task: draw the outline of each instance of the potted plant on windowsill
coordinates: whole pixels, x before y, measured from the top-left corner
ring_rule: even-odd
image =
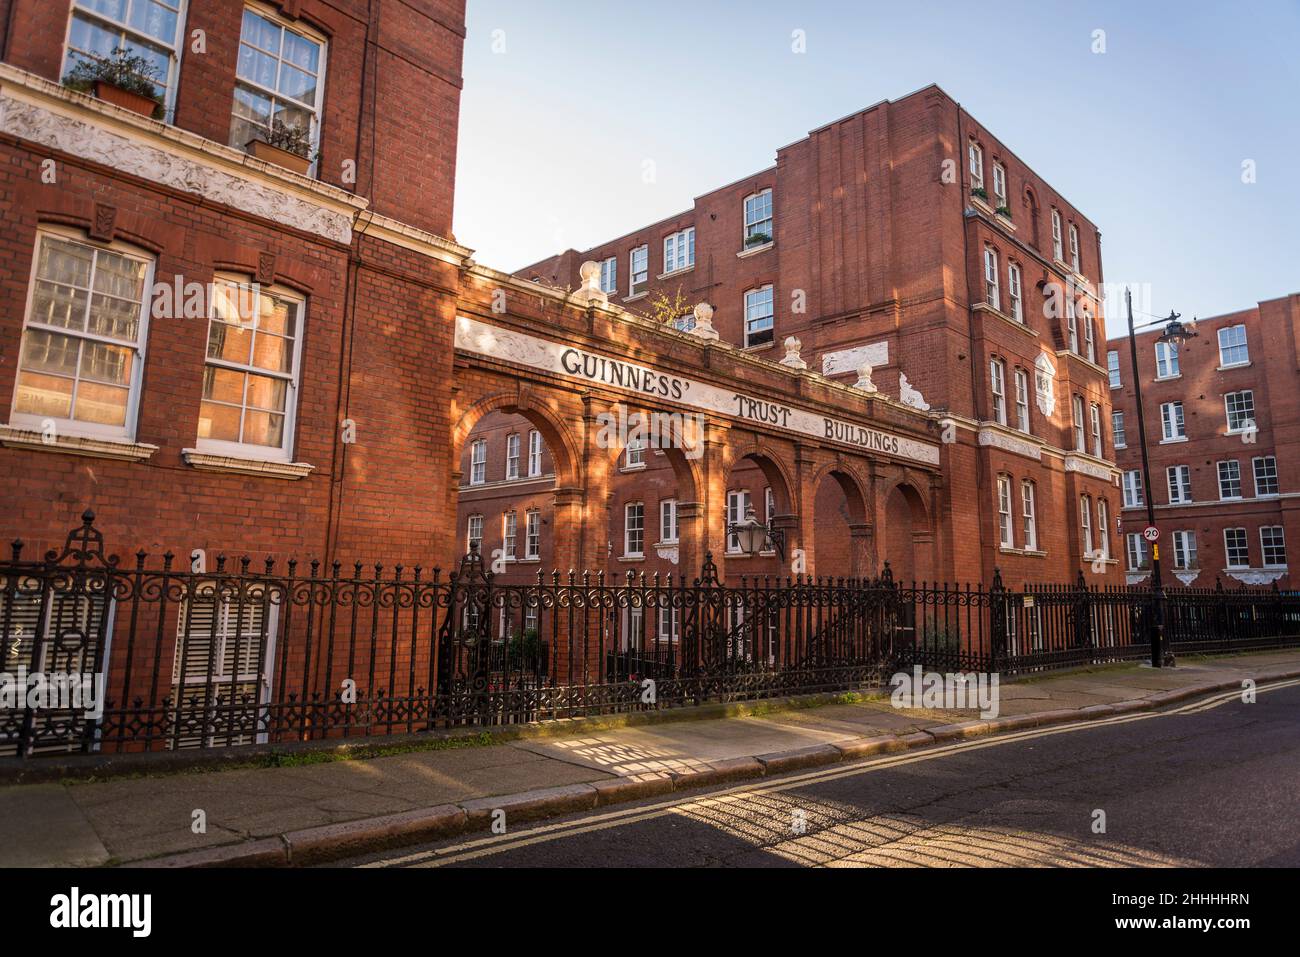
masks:
[[[988,195],[987,191],[984,187],[981,186],[972,188],[971,192],[971,196],[986,202],[988,201]]]
[[[312,163],[310,148],[310,133],[307,127],[286,124],[275,118],[269,131],[260,134],[246,144],[246,151],[256,158],[281,166],[302,175],[306,175]]]
[[[157,118],[161,115],[163,107],[157,92],[156,82],[159,78],[156,66],[139,55],[132,54],[124,48],[115,48],[109,57],[101,59],[82,59],[64,76],[63,85],[80,92],[90,92],[97,98],[148,117]]]
[[[757,232],[748,237],[745,242],[746,249],[766,244],[771,242],[771,236],[765,233]]]
[[[996,214],[1008,220],[1012,220],[1012,211],[1007,205],[1003,204],[998,206],[995,210]]]

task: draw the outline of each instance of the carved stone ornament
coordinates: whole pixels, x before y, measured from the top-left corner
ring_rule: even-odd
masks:
[[[900,374],[900,402],[923,411],[928,411],[930,407],[918,390],[911,386],[906,374]]]
[[[858,378],[854,385],[858,389],[872,393],[879,391],[872,380],[873,369],[872,365],[868,363],[864,363],[857,369]]]
[[[1049,417],[1053,415],[1056,405],[1054,382],[1057,368],[1047,353],[1041,353],[1035,363],[1035,380],[1036,402],[1039,409],[1042,414]]]
[[[97,163],[240,210],[270,221],[319,235],[340,243],[349,243],[352,233],[352,218],[250,177],[241,177],[149,143],[111,131],[85,119],[71,117],[0,93],[0,132]]]
[[[699,303],[694,308],[694,313],[696,324],[691,333],[699,338],[710,340],[719,340],[719,335],[712,325],[712,318],[715,310],[709,303]]]
[[[797,337],[791,336],[785,339],[783,345],[786,353],[780,364],[792,368],[802,370],[807,368],[807,362],[801,358],[801,342]]]

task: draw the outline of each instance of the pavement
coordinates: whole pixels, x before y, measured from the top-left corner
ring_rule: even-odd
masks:
[[[680,720],[465,748],[417,751],[380,757],[301,765],[111,778],[103,781],[20,784],[0,788],[0,866],[276,866],[309,864],[466,834],[487,834],[499,815],[514,823],[830,765],[980,736],[1163,708],[1215,690],[1240,689],[1242,681],[1300,676],[1300,650],[1183,660],[1175,670],[1123,665],[1001,683],[999,717],[984,721],[972,710],[899,710],[884,696],[742,717],[683,721],[687,710],[667,714]]]

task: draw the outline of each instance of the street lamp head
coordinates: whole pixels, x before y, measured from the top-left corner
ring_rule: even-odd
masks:
[[[753,505],[749,504],[746,509],[744,520],[732,526],[731,531],[736,536],[741,551],[747,555],[754,555],[760,552],[766,543],[768,536],[768,530],[766,526],[758,522]]]
[[[1195,318],[1185,325],[1180,320],[1180,314],[1171,310],[1164,332],[1157,341],[1171,344],[1176,349],[1181,350],[1187,339],[1198,336],[1195,330]]]

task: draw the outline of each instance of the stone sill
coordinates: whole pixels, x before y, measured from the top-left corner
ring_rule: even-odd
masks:
[[[273,461],[202,452],[196,449],[182,449],[182,459],[190,466],[201,471],[220,472],[253,475],[271,478],[290,480],[298,480],[308,475],[315,467],[309,463]]]
[[[1004,546],[1000,546],[999,551],[1004,554],[1015,555],[1026,557],[1044,558],[1048,555],[1045,551],[1036,549],[1022,549]]]
[[[1031,328],[1025,323],[1020,321],[985,302],[981,302],[972,306],[972,311],[988,313],[1000,319],[1004,322],[1014,327],[1023,333],[1038,339],[1039,333]]]
[[[133,462],[146,461],[158,450],[158,446],[117,438],[57,434],[48,442],[42,432],[3,424],[0,428],[0,445],[34,451],[43,451]]]
[[[1160,376],[1158,375],[1151,380],[1154,382],[1162,382],[1178,380],[1182,378],[1181,372],[1170,375]]]
[[[639,555],[624,555],[619,557],[616,561],[631,563],[643,563],[646,559],[644,554]]]
[[[649,294],[648,290],[645,290],[628,296],[623,299],[623,303],[627,303],[637,301],[646,298]]]
[[[1159,441],[1158,445],[1167,445],[1184,443],[1190,441],[1187,436],[1178,437],[1169,439],[1163,439]]]
[[[746,258],[760,253],[769,250],[775,245],[775,240],[769,242],[748,247],[743,249],[737,253],[737,258]]]
[[[1216,371],[1228,371],[1237,369],[1248,368],[1253,365],[1253,361],[1247,361],[1245,362],[1235,363],[1227,365],[1220,365],[1216,367]]]
[[[678,269],[660,274],[657,277],[658,281],[668,279],[694,271],[696,265],[692,264],[691,265]]]

